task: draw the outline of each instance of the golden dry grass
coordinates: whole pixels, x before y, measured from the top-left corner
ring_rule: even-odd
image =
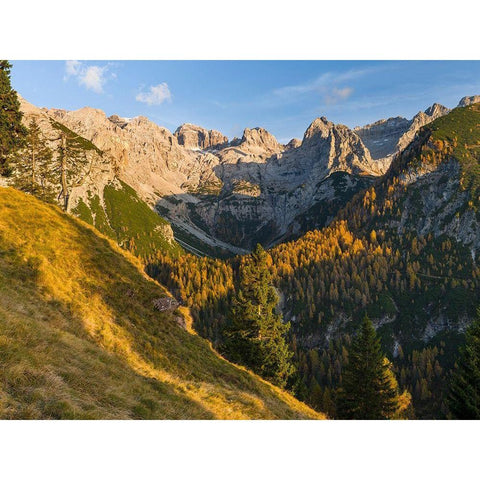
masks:
[[[294,419],[323,417],[289,395],[246,370],[229,363],[215,352],[208,342],[192,333],[188,309],[181,308],[175,312],[161,313],[153,309],[153,300],[169,294],[165,289],[144,274],[138,261],[87,225],[51,206],[10,188],[0,188],[0,418],[106,418],[233,419],[271,418]],[[187,331],[178,326],[177,316],[186,318]]]

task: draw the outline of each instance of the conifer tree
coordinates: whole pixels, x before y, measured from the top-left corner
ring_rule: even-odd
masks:
[[[59,144],[56,157],[56,166],[53,171],[57,176],[60,187],[60,192],[58,198],[62,200],[64,211],[68,210],[68,205],[70,194],[72,189],[81,185],[88,174],[86,171],[88,164],[92,165],[88,158],[86,149],[84,148],[81,137],[70,131],[64,131],[62,128],[60,131]]]
[[[23,145],[26,134],[26,128],[21,124],[22,114],[16,91],[12,89],[10,79],[11,64],[5,60],[0,60],[0,174],[7,175],[11,173],[9,162],[11,158]]]
[[[271,277],[267,263],[268,255],[259,243],[254,251],[241,267],[239,292],[234,302],[231,314],[230,324],[227,328],[225,347],[229,358],[250,368],[260,375],[278,385],[284,386],[294,369],[291,360],[293,355],[288,346],[285,337],[290,327],[290,323],[283,323],[281,315],[275,312],[278,297],[271,283]]]
[[[459,419],[480,419],[480,310],[477,319],[466,332],[465,343],[463,347],[460,351],[460,357],[452,374],[448,399],[448,403],[450,411],[453,417]]]
[[[12,162],[14,173],[13,183],[15,187],[26,192],[34,195],[45,201],[53,201],[54,197],[54,191],[52,185],[53,178],[51,174],[52,162],[52,150],[47,146],[46,141],[42,136],[39,125],[35,119],[32,119],[29,125],[28,132],[25,141],[25,148],[15,156]]]
[[[398,393],[395,387],[397,382],[392,382],[392,373],[381,349],[380,341],[369,318],[365,316],[358,334],[348,350],[348,361],[342,370],[342,384],[338,394],[338,400],[337,411],[340,418],[349,419],[385,419],[392,418],[398,410]]]

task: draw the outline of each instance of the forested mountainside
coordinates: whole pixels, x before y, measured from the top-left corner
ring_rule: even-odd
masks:
[[[478,185],[478,153],[480,145],[480,106],[474,105],[458,108],[422,128],[409,146],[395,158],[387,174],[363,192],[357,194],[326,228],[308,233],[299,240],[282,244],[270,250],[270,270],[281,297],[283,316],[292,323],[292,343],[299,367],[301,395],[313,404],[335,415],[335,390],[340,381],[342,363],[345,359],[345,346],[349,344],[363,314],[368,313],[394,363],[401,386],[410,389],[417,417],[441,417],[447,414],[444,398],[448,370],[453,366],[457,348],[467,327],[475,316],[478,300],[480,270],[477,264],[479,246]],[[157,259],[151,259],[151,273],[166,282],[180,298],[192,306],[200,333],[222,345],[222,332],[229,303],[234,296],[239,260],[227,262],[187,256],[173,262],[161,253]]]
[[[323,418],[319,414],[255,375],[224,360],[211,347],[207,341],[192,333],[189,309],[177,305],[165,288],[147,277],[136,259],[90,227],[50,205],[10,188],[0,187],[0,347],[2,366],[0,370],[0,418],[102,419],[125,418],[213,419],[218,418]]]

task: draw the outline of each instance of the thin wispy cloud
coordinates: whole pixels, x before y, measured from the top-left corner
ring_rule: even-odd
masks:
[[[324,96],[324,101],[326,105],[333,105],[346,100],[351,96],[353,92],[353,88],[348,87],[342,88],[338,88],[334,87],[329,93]]]
[[[304,83],[282,87],[272,91],[274,96],[287,98],[296,97],[311,93],[323,93],[346,82],[350,82],[372,72],[373,69],[358,69],[340,73],[332,72],[326,72],[313,80]]]
[[[169,87],[167,83],[164,82],[154,86],[150,86],[147,92],[141,92],[136,95],[136,100],[140,102],[144,103],[148,105],[160,105],[165,102],[171,101],[172,97]]]
[[[273,90],[269,96],[270,102],[292,103],[298,101],[303,97],[317,95],[319,102],[328,105],[333,105],[346,100],[353,94],[354,89],[351,85],[355,80],[378,71],[378,67],[358,69],[352,69],[345,72],[326,72],[314,79],[303,83],[278,88]]]
[[[107,74],[109,67],[108,65],[101,66],[95,65],[88,65],[83,62],[75,60],[70,60],[65,62],[65,71],[64,80],[67,80],[72,77],[77,79],[78,84],[85,87],[87,89],[99,94],[104,93],[104,86],[107,81]],[[116,74],[112,74],[112,78],[116,78]]]

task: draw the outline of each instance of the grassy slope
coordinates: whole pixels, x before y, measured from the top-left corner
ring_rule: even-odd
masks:
[[[0,188],[0,418],[322,418],[292,397],[249,372],[226,361],[214,352],[206,341],[178,326],[174,317],[182,314],[188,321],[188,311],[182,308],[175,312],[160,313],[153,308],[152,300],[168,295],[165,289],[142,273],[139,262],[87,225],[51,206],[10,188]]]

